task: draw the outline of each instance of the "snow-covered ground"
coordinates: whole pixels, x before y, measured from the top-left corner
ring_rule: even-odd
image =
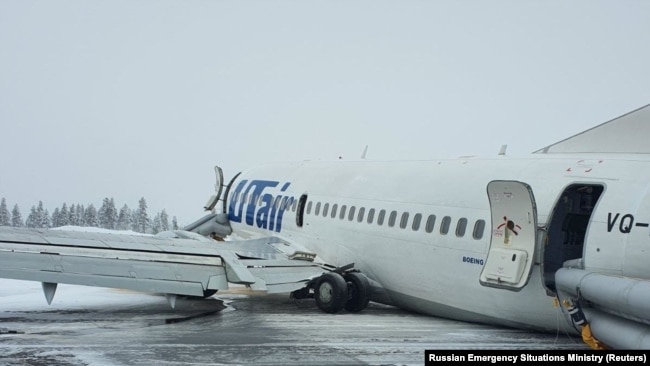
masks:
[[[129,230],[113,230],[101,228],[93,227],[86,227],[70,225],[63,226],[50,229],[53,230],[73,231],[82,232],[87,232],[106,233],[126,235],[151,236],[152,234],[141,233]]]
[[[0,334],[0,364],[5,365],[221,365],[364,365],[422,365],[425,349],[587,349],[580,340],[562,335],[545,334],[459,322],[409,313],[393,307],[373,304],[359,314],[344,313],[333,315],[319,312],[312,300],[290,301],[286,295],[263,295],[237,287],[206,300],[178,299],[175,310],[171,309],[162,295],[137,293],[123,290],[65,285],[59,285],[53,304],[48,307],[39,282],[0,280],[0,327],[18,334]]]

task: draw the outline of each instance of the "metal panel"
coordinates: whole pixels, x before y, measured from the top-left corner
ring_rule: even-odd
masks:
[[[491,181],[487,187],[487,191],[490,203],[492,227],[490,249],[480,279],[480,283],[485,286],[496,287],[518,291],[526,285],[532,269],[532,261],[537,241],[537,215],[535,201],[530,187],[525,183],[514,181]]]
[[[486,279],[496,281],[504,282],[516,285],[522,277],[528,256],[526,252],[521,250],[500,248],[495,248],[490,251],[491,260],[486,263],[484,271]]]

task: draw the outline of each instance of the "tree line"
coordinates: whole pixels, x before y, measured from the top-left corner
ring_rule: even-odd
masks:
[[[113,198],[104,198],[101,206],[98,210],[92,203],[86,206],[79,204],[73,204],[69,205],[65,203],[60,207],[55,208],[51,216],[48,210],[43,207],[42,201],[32,207],[27,217],[24,221],[20,209],[16,203],[10,212],[4,197],[0,200],[0,226],[24,227],[33,228],[52,228],[66,226],[94,227],[115,230],[129,230],[142,233],[156,234],[163,231],[180,229],[175,215],[171,220],[164,209],[151,217],[148,212],[147,203],[144,197],[140,198],[137,209],[130,209],[125,203],[118,212]]]

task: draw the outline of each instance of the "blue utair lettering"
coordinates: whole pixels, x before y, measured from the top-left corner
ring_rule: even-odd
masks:
[[[236,187],[229,204],[228,215],[229,220],[233,222],[245,223],[250,226],[255,226],[277,232],[281,232],[283,215],[287,207],[293,203],[295,197],[290,197],[281,195],[273,196],[272,194],[263,192],[269,188],[273,188],[278,186],[280,182],[276,181],[262,180],[242,180]],[[290,185],[290,182],[285,182],[280,190],[281,193],[286,191]],[[242,197],[248,197],[245,203]]]

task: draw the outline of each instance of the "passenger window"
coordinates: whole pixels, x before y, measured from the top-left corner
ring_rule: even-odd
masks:
[[[432,233],[434,229],[436,218],[436,216],[432,214],[433,215],[429,215],[429,216],[426,223],[425,229],[427,233]]]
[[[400,223],[400,228],[405,229],[408,223],[409,214],[408,212],[404,212],[402,215]]]
[[[338,205],[337,204],[333,204],[331,214],[331,218],[335,218],[336,217]]]
[[[481,219],[476,221],[473,232],[473,238],[477,240],[481,239],[483,236],[484,231],[485,227],[485,221]]]
[[[339,217],[342,221],[345,218],[347,206],[346,205],[342,205],[341,208],[340,215]]]
[[[328,212],[329,208],[329,203],[325,203],[323,209],[323,217],[327,217]]]
[[[315,207],[315,213],[313,213],[317,216],[319,215],[321,206],[321,202],[318,202]]]
[[[397,213],[396,211],[392,211],[389,216],[388,226],[391,227],[393,227],[395,225]]]
[[[378,216],[377,224],[381,226],[384,222],[386,211],[387,210],[381,209]]]
[[[349,212],[348,216],[348,220],[351,221],[354,219],[355,210],[356,210],[355,206],[351,206]]]
[[[372,223],[374,219],[375,209],[373,208],[371,208],[368,213],[367,222],[368,224],[372,224]]]
[[[364,218],[365,212],[365,207],[361,207],[359,210],[358,216],[357,219],[358,222],[362,222]]]
[[[465,234],[468,220],[465,218],[460,218],[458,221],[456,228],[456,236],[459,237],[463,237]]]
[[[412,225],[412,229],[413,231],[417,231],[419,230],[422,217],[422,214],[419,213],[415,215],[414,218]]]
[[[309,201],[307,205],[307,209],[306,213],[309,214],[311,213],[312,203],[312,201]]]
[[[448,216],[444,216],[446,217],[443,217],[440,228],[440,232],[441,234],[446,235],[449,231],[451,220],[452,219]]]

